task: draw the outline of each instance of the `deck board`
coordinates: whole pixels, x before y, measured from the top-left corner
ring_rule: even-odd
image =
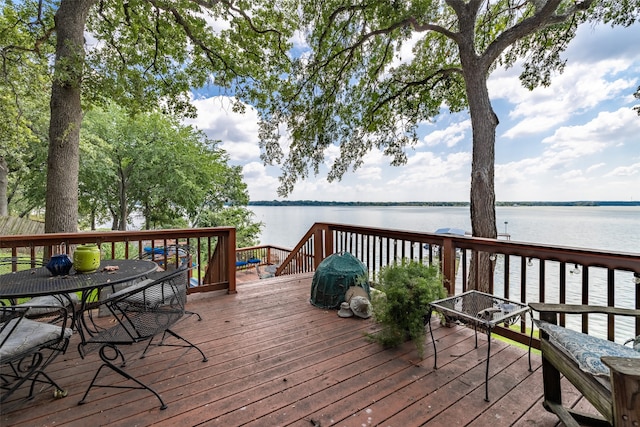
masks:
[[[145,359],[132,361],[128,369],[142,380],[151,382],[169,406],[160,411],[158,399],[145,390],[111,389],[92,389],[85,405],[77,405],[98,365],[97,353],[81,360],[76,349],[78,337],[74,335],[69,350],[49,367],[48,373],[70,392],[66,398],[53,400],[50,389],[37,394],[32,401],[20,401],[0,418],[1,426],[77,425],[144,426],[194,426],[199,425],[246,426],[410,426],[429,425],[510,426],[555,426],[558,420],[542,408],[542,382],[539,356],[533,355],[533,372],[528,372],[527,352],[492,338],[489,389],[490,402],[483,401],[487,337],[480,333],[476,349],[473,330],[460,326],[442,328],[434,318],[433,324],[437,347],[438,369],[434,370],[433,348],[428,336],[424,360],[419,360],[414,344],[408,342],[395,349],[384,349],[366,339],[365,334],[375,332],[377,327],[372,320],[337,317],[336,311],[315,308],[309,302],[311,275],[258,280],[249,272],[239,272],[238,294],[213,293],[189,295],[188,309],[198,312],[204,319],[199,323],[193,315],[176,326],[176,331],[200,346],[210,360],[203,363],[197,352],[174,348],[156,348]],[[103,380],[108,383],[128,384],[123,378],[111,373]],[[570,402],[576,403],[580,397],[565,384]]]

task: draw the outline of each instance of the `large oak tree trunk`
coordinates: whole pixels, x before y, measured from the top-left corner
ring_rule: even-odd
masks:
[[[470,199],[470,211],[473,237],[497,238],[495,206],[494,168],[495,160],[495,137],[498,119],[492,108],[488,92],[486,79],[488,74],[488,68],[472,51],[466,52],[461,52],[461,58],[463,66],[467,96],[472,125],[473,137],[473,144]],[[489,293],[493,272],[493,264],[490,253],[480,253],[477,259],[477,263],[473,260],[470,267],[469,278],[470,288]]]
[[[55,19],[57,41],[54,74],[50,104],[51,114],[49,132],[49,146],[47,166],[47,180],[45,226],[45,232],[76,232],[78,224],[78,181],[79,159],[79,135],[82,119],[81,96],[82,73],[85,54],[84,49],[84,31],[88,13],[95,0],[61,0]]]

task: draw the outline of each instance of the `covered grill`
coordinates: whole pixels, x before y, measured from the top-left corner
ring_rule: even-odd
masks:
[[[359,286],[365,289],[367,295],[370,295],[367,267],[358,259],[348,252],[340,252],[332,255],[323,260],[317,268],[312,280],[310,303],[317,307],[327,309],[338,309],[341,303],[345,301],[345,295],[350,286]]]

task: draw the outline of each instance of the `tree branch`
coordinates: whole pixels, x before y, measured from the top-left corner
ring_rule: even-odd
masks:
[[[265,34],[272,33],[277,34],[279,50],[283,57],[287,57],[286,52],[283,47],[282,33],[272,28],[263,29],[257,28],[249,15],[243,10],[235,6],[234,5],[232,0],[211,0],[207,1],[201,0],[191,0],[196,4],[210,10],[214,6],[220,4],[226,5],[227,8],[241,16],[248,24],[252,31],[258,34]]]
[[[431,81],[430,89],[432,89],[439,83],[445,80],[450,76],[454,74],[461,74],[461,69],[452,67],[450,68],[445,68],[437,70],[436,72],[422,79],[417,81],[405,82],[403,87],[400,88],[397,92],[393,93],[380,101],[372,111],[370,115],[373,116],[380,108],[398,98],[411,88],[417,86],[422,86]]]
[[[584,0],[580,2],[575,2],[564,14],[556,15],[555,12],[562,0],[548,0],[542,8],[537,8],[535,14],[501,33],[489,46],[483,54],[483,60],[486,65],[492,64],[502,53],[508,47],[518,40],[526,37],[541,29],[565,22],[574,16],[578,11],[588,10],[595,0]]]
[[[458,42],[459,38],[459,34],[451,31],[441,26],[433,24],[419,24],[415,17],[409,17],[406,21],[411,24],[411,26],[415,31],[419,32],[432,31],[440,33],[453,40]]]
[[[223,64],[224,68],[232,72],[234,75],[239,76],[240,74],[236,69],[223,58],[207,46],[200,38],[196,37],[188,23],[175,7],[164,7],[158,4],[157,0],[147,0],[155,7],[166,11],[172,14],[177,24],[182,28],[189,39],[205,53],[211,64],[215,66],[215,60],[219,61]],[[196,0],[197,3],[207,7],[207,4]]]

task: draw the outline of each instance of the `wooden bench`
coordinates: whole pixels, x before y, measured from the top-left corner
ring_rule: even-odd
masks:
[[[640,426],[640,353],[632,348],[570,330],[557,326],[557,318],[559,313],[572,314],[603,313],[608,315],[640,317],[640,310],[636,310],[607,307],[578,305],[530,303],[530,307],[535,311],[540,313],[540,322],[536,322],[541,330],[540,339],[541,343],[545,408],[556,414],[567,427],[578,427],[582,424],[612,426]],[[561,375],[567,378],[576,388],[596,409],[603,417],[598,417],[572,410],[563,406],[560,383]],[[587,339],[588,346],[583,348],[579,358],[575,357],[579,348],[578,341]],[[589,352],[593,352],[588,363],[582,357]]]

